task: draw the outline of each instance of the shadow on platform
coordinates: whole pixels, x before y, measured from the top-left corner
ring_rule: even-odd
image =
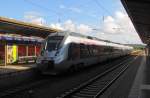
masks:
[[[141,94],[140,98],[150,98],[150,56],[146,56],[146,61],[145,68],[143,72],[143,82],[141,86]]]

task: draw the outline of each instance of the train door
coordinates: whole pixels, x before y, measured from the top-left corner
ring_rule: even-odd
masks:
[[[79,45],[75,43],[71,43],[69,47],[68,54],[68,60],[75,60],[80,59],[80,46]]]

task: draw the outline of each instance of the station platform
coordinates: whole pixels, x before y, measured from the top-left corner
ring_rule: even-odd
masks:
[[[145,52],[144,52],[139,55],[138,56],[130,65],[130,66],[118,80],[103,94],[101,98],[150,98],[150,57],[145,54]]]
[[[34,78],[36,73],[34,72],[36,72],[35,67],[36,67],[35,64],[18,64],[16,65],[6,65],[8,66],[1,65],[0,68],[0,89],[1,89],[5,88],[4,89],[8,87],[11,87],[12,85],[14,86],[26,81],[30,80],[30,79]]]
[[[0,76],[5,75],[3,74],[7,74],[19,72],[29,70],[34,68],[37,66],[34,64],[19,64],[15,65],[6,65],[8,66],[1,65],[0,68]]]
[[[144,54],[141,62],[136,75],[135,79],[129,94],[128,98],[150,98],[150,56],[148,56]]]

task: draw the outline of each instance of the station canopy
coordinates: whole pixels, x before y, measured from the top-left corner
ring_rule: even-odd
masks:
[[[16,34],[24,36],[30,36],[28,37],[34,36],[43,38],[47,37],[50,33],[52,33],[60,31],[61,30],[54,29],[47,27],[42,26],[33,24],[31,23],[27,23],[19,21],[12,19],[1,17],[0,18],[0,34]]]
[[[5,43],[6,42],[10,44],[41,44],[43,41],[43,39],[39,37],[28,37],[16,35],[10,35],[4,34],[0,34],[0,43],[4,43],[3,42]]]
[[[150,0],[121,0],[121,1],[127,12],[131,20],[132,21],[135,28],[143,42],[143,43],[147,44],[150,43]]]

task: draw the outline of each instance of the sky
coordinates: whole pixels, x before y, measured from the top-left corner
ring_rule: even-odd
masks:
[[[81,33],[86,35],[95,36],[99,38],[116,42],[130,44],[140,44],[142,43],[131,22],[129,18],[120,1],[121,0],[2,0],[0,4],[1,9],[0,10],[0,16],[14,19],[32,23],[49,27],[54,28],[71,31]]]

